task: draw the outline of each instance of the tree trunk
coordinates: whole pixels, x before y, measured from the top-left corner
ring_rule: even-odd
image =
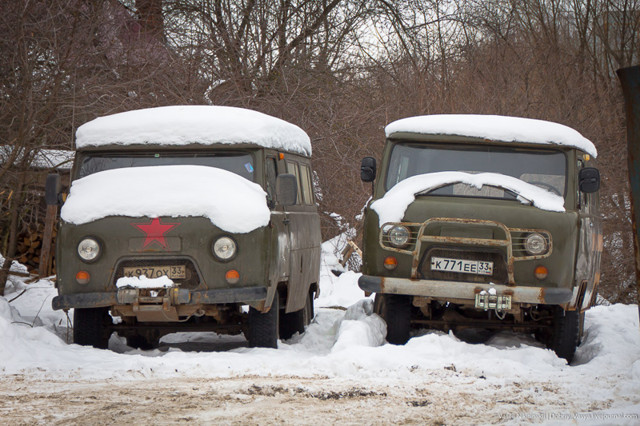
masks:
[[[16,253],[18,228],[19,224],[18,218],[20,207],[22,203],[25,176],[23,171],[18,173],[18,181],[13,200],[9,210],[10,219],[9,232],[9,241],[4,262],[0,271],[0,296],[4,296],[5,290],[10,268],[14,257]]]

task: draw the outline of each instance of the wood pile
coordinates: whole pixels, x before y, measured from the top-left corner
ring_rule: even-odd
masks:
[[[40,224],[34,229],[26,233],[21,234],[18,240],[16,260],[27,267],[30,273],[38,273],[40,262],[44,231],[44,224]],[[55,274],[55,257],[53,251],[51,254],[53,258],[49,270],[46,275],[51,275]],[[53,240],[52,247],[55,247],[55,242],[57,230],[54,226],[53,233]]]

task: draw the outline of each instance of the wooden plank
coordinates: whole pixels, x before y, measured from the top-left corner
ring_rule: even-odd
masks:
[[[45,220],[45,227],[42,239],[42,247],[40,257],[39,270],[38,272],[40,277],[50,275],[52,252],[51,248],[52,246],[52,240],[54,227],[57,219],[58,205],[48,205],[47,208]]]

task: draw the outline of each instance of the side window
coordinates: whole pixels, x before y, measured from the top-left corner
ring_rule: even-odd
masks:
[[[311,181],[310,169],[308,165],[300,164],[300,173],[301,189],[303,194],[303,198],[304,204],[310,205],[314,203],[313,196]]]
[[[301,204],[301,198],[302,194],[300,180],[300,176],[299,172],[298,165],[297,163],[291,161],[287,161],[287,172],[296,176],[297,181],[298,189],[296,204]]]
[[[274,206],[276,201],[276,180],[277,174],[276,159],[272,157],[267,157],[266,162],[266,188],[268,203],[270,206]]]

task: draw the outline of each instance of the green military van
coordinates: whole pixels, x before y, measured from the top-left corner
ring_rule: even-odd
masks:
[[[172,106],[131,111],[98,118],[79,127],[76,133],[76,153],[69,195],[61,194],[56,177],[48,181],[46,198],[51,205],[63,201],[56,248],[58,296],[52,302],[54,309],[73,310],[73,342],[105,349],[113,331],[126,338],[128,345],[145,349],[157,346],[162,335],[182,331],[212,331],[231,334],[244,332],[251,347],[277,347],[278,338],[286,339],[303,330],[313,316],[313,303],[318,287],[321,246],[320,224],[314,197],[310,159],[311,147],[308,135],[297,126],[259,112],[238,108],[214,106]]]
[[[556,123],[515,117],[472,115],[432,115],[401,119],[390,124],[385,128],[387,140],[377,180],[375,159],[364,158],[361,167],[362,180],[374,183],[374,195],[366,210],[364,222],[363,274],[359,280],[360,289],[376,293],[376,309],[387,322],[389,343],[403,344],[409,339],[411,327],[458,331],[463,329],[508,330],[532,333],[560,356],[571,361],[580,338],[585,311],[595,303],[603,241],[598,207],[599,171],[591,166],[597,153],[593,144],[573,129]]]

